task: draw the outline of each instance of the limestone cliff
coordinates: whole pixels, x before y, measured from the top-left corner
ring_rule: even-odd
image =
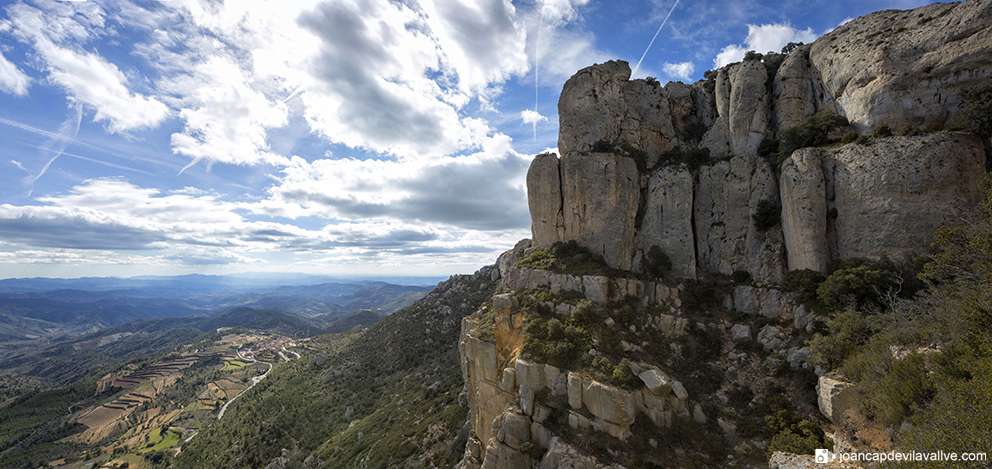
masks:
[[[959,106],[957,91],[992,76],[992,0],[974,0],[951,4],[937,4],[908,11],[882,11],[857,19],[777,60],[751,59],[724,67],[694,85],[630,80],[630,66],[619,60],[582,69],[565,83],[559,102],[559,159],[544,154],[534,161],[527,178],[535,247],[547,247],[558,241],[574,240],[601,256],[613,267],[636,271],[652,246],[659,246],[671,259],[675,276],[693,278],[710,273],[728,274],[745,270],[760,284],[778,284],[787,270],[810,268],[825,272],[832,260],[926,251],[934,228],[963,222],[963,207],[973,207],[986,157],[981,140],[960,133],[874,140],[872,145],[849,145],[828,150],[798,152],[777,171],[757,155],[761,142],[823,110],[846,116],[855,130],[866,134],[883,122],[894,129],[913,124],[935,132],[946,128]],[[782,207],[782,224],[760,231],[753,221],[760,202]],[[645,160],[640,169],[632,157],[592,151],[598,141],[643,151]],[[679,165],[671,156],[695,150],[709,151],[709,159],[692,166]]]
[[[460,469],[665,467],[766,466],[769,440],[754,431],[766,421],[757,409],[795,409],[794,418],[827,429],[849,405],[842,386],[821,380],[819,410],[803,393],[814,373],[806,341],[827,319],[780,286],[788,270],[807,269],[827,273],[835,260],[902,256],[912,251],[925,252],[937,227],[966,223],[980,200],[979,182],[985,173],[988,143],[970,134],[945,131],[959,107],[957,91],[992,76],[992,0],[973,0],[952,4],[936,4],[909,11],[883,11],[859,18],[788,54],[743,61],[706,74],[707,79],[691,85],[630,79],[629,64],[618,61],[586,67],[566,82],[559,103],[561,155],[539,154],[526,174],[533,235],[497,260],[501,286],[491,303],[463,320],[459,344],[471,432]],[[858,143],[826,145],[783,154],[773,162],[758,154],[764,144],[822,111],[847,116],[852,130],[868,136],[877,125],[923,127],[915,136],[878,136]],[[558,264],[527,262],[564,248],[538,249],[573,240],[586,251],[576,254],[586,261],[601,256],[605,264],[597,273],[566,271]],[[659,248],[671,263],[671,276],[653,276]],[[693,438],[673,441],[678,434],[693,434]]]

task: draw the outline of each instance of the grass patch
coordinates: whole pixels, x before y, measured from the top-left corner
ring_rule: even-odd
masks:
[[[221,371],[236,371],[240,370],[248,365],[247,363],[237,360],[231,360],[225,362],[225,366],[223,367]]]

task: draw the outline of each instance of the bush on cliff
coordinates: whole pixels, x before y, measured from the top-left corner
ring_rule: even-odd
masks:
[[[764,232],[781,223],[781,209],[779,205],[769,200],[759,200],[755,214],[752,217],[756,231]]]
[[[672,263],[668,255],[657,245],[652,245],[643,259],[642,268],[645,274],[652,278],[660,278],[665,277],[671,273]]]
[[[574,275],[604,275],[612,273],[612,269],[608,266],[602,256],[591,252],[588,248],[581,246],[573,239],[565,243],[557,242],[548,248],[536,248],[529,256],[517,261],[515,267],[548,270],[558,273],[564,273]]]
[[[822,112],[808,118],[800,125],[780,131],[778,135],[779,146],[778,150],[769,161],[777,168],[780,168],[782,163],[794,152],[802,148],[825,145],[831,142],[827,136],[833,130],[850,125],[849,121],[844,117],[832,112]]]

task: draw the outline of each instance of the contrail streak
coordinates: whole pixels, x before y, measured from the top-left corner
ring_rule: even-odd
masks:
[[[543,26],[543,10],[539,7],[539,24],[536,35],[535,44],[535,99],[534,112],[539,115],[538,107],[539,95],[539,81],[538,79],[540,51],[539,47],[540,41],[540,33]],[[536,129],[537,119],[532,124],[534,141],[536,144]]]
[[[637,63],[632,74],[633,77],[637,72],[641,63],[653,44],[653,43],[657,37],[679,2],[679,0],[676,0],[672,7],[666,16],[656,32],[656,33],[650,42],[639,61]]]
[[[69,116],[60,126],[57,134],[53,134],[51,139],[41,146],[43,152],[55,153],[42,168],[37,175],[24,178],[24,184],[30,186],[27,196],[30,197],[33,191],[33,185],[39,178],[45,174],[52,164],[64,151],[67,147],[73,143],[78,134],[80,127],[82,115],[82,107],[79,103],[74,103],[75,116]]]

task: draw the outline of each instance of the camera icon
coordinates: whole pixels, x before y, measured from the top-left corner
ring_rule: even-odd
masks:
[[[830,458],[830,453],[828,449],[815,449],[814,459],[815,463],[825,464],[829,462]]]

